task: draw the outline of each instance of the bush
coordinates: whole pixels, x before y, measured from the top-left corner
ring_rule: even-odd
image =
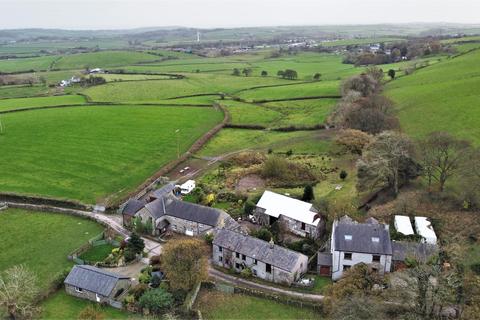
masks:
[[[250,235],[265,241],[269,241],[273,238],[273,234],[267,229],[263,227],[261,229],[257,230],[253,230],[250,234]]]
[[[129,293],[133,295],[136,301],[137,300],[148,290],[148,286],[149,285],[140,283],[140,284],[137,285],[129,290]]]
[[[171,306],[173,302],[173,296],[165,290],[161,288],[157,288],[148,291],[139,298],[139,304],[142,308],[147,309],[154,314],[161,314]]]
[[[310,185],[306,185],[308,186],[305,186],[302,198],[301,200],[304,201],[309,202],[313,200],[314,200],[315,196],[314,195],[314,191],[312,186]]]
[[[155,265],[160,264],[161,258],[161,256],[159,255],[155,255],[150,258],[150,265]]]
[[[339,176],[341,180],[345,180],[348,175],[348,173],[344,170],[342,170],[339,175]]]
[[[249,278],[252,277],[252,270],[250,268],[246,268],[241,271],[241,276],[245,278]]]
[[[213,240],[214,237],[212,233],[206,233],[204,236],[204,240],[210,245],[212,244]]]
[[[88,307],[83,308],[79,314],[77,319],[80,320],[99,320],[104,319],[103,315],[97,306],[91,305],[86,306]]]
[[[255,203],[253,201],[249,200],[247,200],[244,205],[244,214],[247,216],[252,215],[256,207]]]
[[[127,247],[124,251],[124,257],[126,262],[130,262],[136,259],[136,254],[133,249]]]
[[[147,273],[141,273],[138,279],[140,283],[147,284],[149,284],[152,279],[151,275]]]

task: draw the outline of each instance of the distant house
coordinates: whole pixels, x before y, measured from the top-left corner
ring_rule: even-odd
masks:
[[[429,259],[438,254],[438,247],[435,245],[426,243],[422,243],[402,241],[393,241],[392,244],[393,258],[392,256],[393,270],[395,271],[403,269],[407,267],[406,259],[410,258],[420,262],[426,263]]]
[[[337,280],[341,278],[344,272],[353,266],[360,263],[365,263],[375,270],[382,274],[390,272],[392,260],[392,246],[389,232],[388,225],[380,224],[373,218],[369,219],[366,223],[358,223],[346,216],[339,220],[335,220],[333,224],[330,245],[330,253],[319,253],[318,258],[317,267],[319,272],[326,275],[331,274],[333,280]]]
[[[269,191],[265,191],[256,206],[254,214],[257,221],[263,225],[271,225],[275,222],[278,221],[284,224],[289,231],[297,235],[304,237],[318,238],[321,234],[323,224],[321,220],[317,215],[317,212],[311,203],[306,202],[295,199]]]
[[[89,70],[89,74],[97,74],[104,73],[103,69],[99,68],[94,68]]]
[[[99,303],[107,303],[114,307],[121,308],[122,304],[121,301],[131,285],[131,281],[129,277],[124,276],[106,271],[92,266],[84,265],[75,265],[64,282],[67,294],[80,298],[90,300]]]
[[[218,209],[213,208],[187,202],[180,200],[173,196],[169,195],[165,195],[146,204],[143,208],[136,212],[135,216],[140,217],[143,223],[150,221],[154,227],[153,234],[158,235],[168,230],[179,233],[191,236],[196,236],[211,232],[217,227],[224,227],[234,229],[240,228],[237,222],[226,213]]]
[[[436,244],[437,240],[437,237],[432,226],[430,221],[425,217],[415,217],[414,222],[415,220],[415,228],[418,234],[423,237],[424,241],[425,242],[431,244]]]
[[[278,283],[290,284],[298,280],[307,272],[308,264],[308,257],[302,254],[268,242],[246,235],[233,231],[225,229],[220,229],[217,232],[213,241],[213,261],[216,265],[227,268],[232,268],[239,273],[246,268],[250,268],[252,272],[253,276],[266,280]]]

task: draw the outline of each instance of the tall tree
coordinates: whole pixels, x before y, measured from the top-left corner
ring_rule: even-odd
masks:
[[[358,174],[358,182],[357,187],[359,190],[372,189],[378,187],[390,187],[393,191],[398,196],[400,184],[418,176],[419,174],[419,167],[413,160],[413,145],[407,136],[393,131],[387,131],[379,134],[374,142],[371,143],[365,151],[363,157],[357,162]]]
[[[458,139],[445,132],[433,132],[424,139],[419,142],[419,152],[426,177],[430,187],[433,180],[438,181],[440,193],[444,191],[446,182],[453,176],[457,175],[461,170],[466,161],[471,147],[468,141]]]
[[[35,304],[35,300],[39,292],[36,282],[37,282],[36,275],[30,271],[23,265],[18,265],[6,270],[0,277],[0,309],[1,313],[5,313],[11,319],[32,318],[37,311]]]
[[[302,199],[302,201],[310,202],[310,201],[314,200],[315,196],[314,195],[314,191],[312,186],[310,185],[306,185],[304,189]]]
[[[195,284],[208,278],[208,270],[207,249],[205,246],[204,242],[198,239],[189,238],[168,242],[163,249],[161,265],[167,279],[170,280],[170,284],[173,289],[178,289],[189,290],[193,288]]]

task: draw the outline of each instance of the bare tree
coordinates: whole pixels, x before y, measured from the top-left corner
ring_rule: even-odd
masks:
[[[11,319],[20,319],[31,318],[37,310],[35,306],[35,299],[39,292],[36,282],[37,280],[35,274],[31,272],[23,265],[18,265],[6,270],[0,278],[0,310],[4,311],[9,317]]]
[[[427,178],[429,186],[430,187],[433,180],[438,181],[440,193],[444,191],[447,180],[451,177],[459,173],[465,163],[470,148],[470,144],[468,141],[460,140],[445,132],[433,132],[419,143],[419,148],[422,164],[425,170],[425,174]]]

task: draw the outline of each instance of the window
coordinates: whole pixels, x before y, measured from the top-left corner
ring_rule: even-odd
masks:
[[[254,260],[253,264],[256,265],[257,265],[257,259],[254,259]]]
[[[271,273],[272,269],[270,264],[266,264],[266,271],[267,273]]]
[[[305,230],[306,228],[306,227],[305,223],[302,222],[301,226],[301,230]]]
[[[345,240],[350,241],[348,240],[352,240],[352,235],[346,235],[344,236]]]
[[[245,261],[246,259],[246,255],[243,255],[242,253],[242,260]]]
[[[372,262],[377,262],[379,263],[381,258],[380,255],[373,255],[372,260]]]
[[[222,256],[219,256],[218,258],[219,262],[222,262],[223,259]]]
[[[223,250],[223,248],[219,246],[218,248],[219,252],[222,252]]]
[[[236,254],[236,258],[240,258],[240,255],[237,251]]]
[[[350,269],[352,267],[349,265],[343,265],[343,271],[346,271]]]
[[[75,291],[79,293],[83,293],[83,289],[78,287],[75,287]]]
[[[241,267],[242,266],[238,263],[236,263],[235,266],[236,269],[240,269]]]
[[[344,259],[347,260],[352,260],[352,253],[344,253]]]

